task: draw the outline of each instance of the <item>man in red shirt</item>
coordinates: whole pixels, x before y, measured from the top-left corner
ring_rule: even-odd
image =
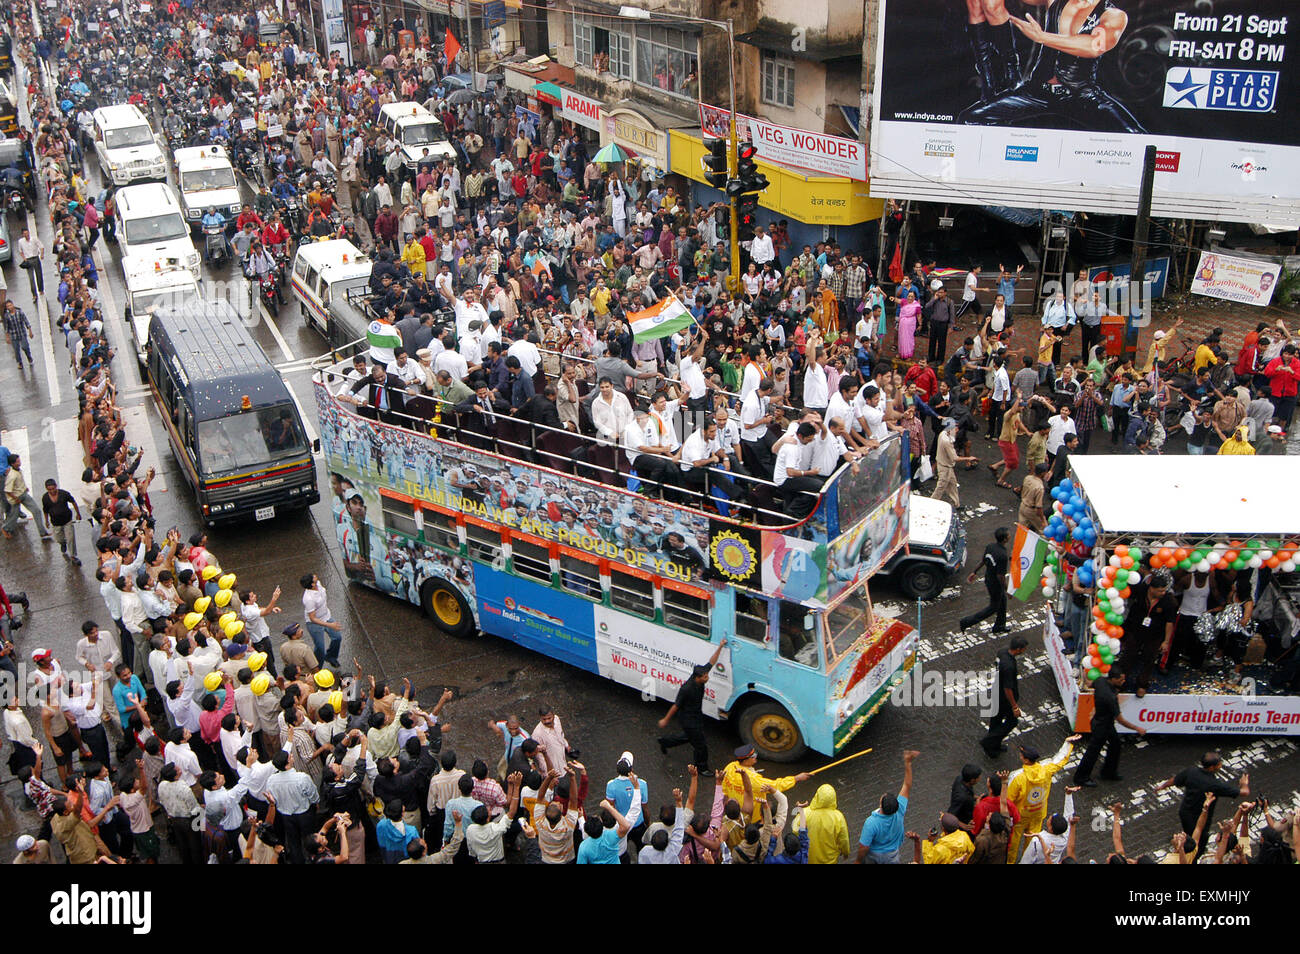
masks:
[[[928,405],[938,387],[938,382],[934,370],[928,365],[926,357],[918,357],[915,364],[907,371],[904,380],[906,384],[915,384]]]
[[[1008,829],[1013,827],[1020,822],[1020,812],[1013,802],[1005,801],[1003,789],[1008,772],[1004,770],[996,774],[991,772],[986,777],[988,794],[976,803],[972,818],[972,836],[978,835],[990,815],[994,812],[1001,812],[1007,820]]]
[[[281,246],[286,244],[290,237],[281,220],[279,213],[275,212],[271,216],[270,221],[262,228],[261,238],[264,245],[268,247]]]
[[[374,225],[375,238],[379,244],[387,245],[397,252],[396,239],[399,223],[390,205],[385,205],[376,218]]]
[[[246,224],[252,223],[256,228],[261,229],[265,224],[259,215],[254,211],[249,203],[244,203],[240,213],[236,220],[235,227],[235,231],[242,231]]]
[[[1283,420],[1289,430],[1297,401],[1297,388],[1300,383],[1300,361],[1297,357],[1296,345],[1288,343],[1283,348],[1280,354],[1266,365],[1263,372],[1269,381],[1271,395],[1275,406],[1275,417]]]
[[[82,224],[89,234],[86,246],[88,252],[99,238],[100,215],[95,206],[95,199],[91,197],[86,200],[86,209]]]

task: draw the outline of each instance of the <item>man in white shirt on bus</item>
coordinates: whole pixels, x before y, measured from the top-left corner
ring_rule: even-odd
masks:
[[[693,342],[683,345],[679,350],[679,377],[686,391],[686,405],[691,411],[702,412],[707,410],[707,383],[703,370],[703,354],[708,332],[701,328],[700,336]]]
[[[682,482],[687,487],[702,495],[708,494],[710,489],[717,490],[729,500],[736,499],[737,489],[733,480],[718,470],[729,470],[728,458],[720,443],[717,422],[712,419],[706,419],[703,424],[690,434],[682,445],[679,461]]]
[[[626,396],[614,388],[612,379],[605,377],[600,380],[598,393],[593,399],[591,405],[591,414],[592,422],[602,442],[607,445],[616,443],[633,417],[632,408]]]
[[[827,410],[829,400],[827,375],[824,366],[825,353],[823,348],[817,348],[805,371],[803,386],[803,404],[805,411],[814,411],[823,416]]]
[[[535,332],[530,332],[526,338],[513,342],[507,350],[506,355],[516,357],[520,362],[522,372],[530,377],[535,375],[541,360],[541,355],[537,346],[538,338]]]
[[[764,440],[768,425],[772,422],[773,416],[769,410],[769,399],[774,383],[771,378],[763,378],[752,392],[743,400],[741,408],[741,440],[745,455],[745,465],[751,475],[766,478],[772,471],[772,454]]]
[[[658,443],[666,444],[669,448],[671,453],[675,453],[681,445],[676,429],[676,421],[680,406],[680,400],[669,400],[667,393],[661,389],[655,393],[652,399],[650,409],[651,423],[657,430],[659,437]]]
[[[418,362],[410,358],[404,348],[398,346],[394,351],[394,360],[386,366],[386,373],[401,381],[403,386],[407,388],[417,386],[423,382],[424,376]]]
[[[675,482],[672,468],[673,450],[664,443],[656,425],[648,412],[637,410],[622,431],[622,443],[629,462],[639,480],[654,487],[661,497],[665,485],[670,485]]]
[[[823,480],[816,470],[803,462],[802,458],[807,447],[812,444],[820,428],[807,420],[798,424],[793,441],[784,439],[780,444],[775,463],[773,480],[784,499],[787,512],[793,520],[801,521],[813,512],[823,485]]]
[[[456,322],[456,333],[458,338],[468,335],[470,322],[477,320],[483,325],[487,324],[488,316],[483,306],[478,300],[478,292],[474,289],[466,289],[463,298],[452,295],[451,300],[455,310]],[[436,284],[443,278],[440,274]]]
[[[745,473],[739,459],[740,447],[740,429],[738,423],[725,406],[716,410],[713,417],[718,427],[718,439],[723,452],[727,455],[731,471],[738,473]]]

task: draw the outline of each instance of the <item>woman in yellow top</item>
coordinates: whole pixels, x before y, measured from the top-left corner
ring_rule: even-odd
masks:
[[[1255,449],[1247,439],[1248,428],[1246,424],[1238,426],[1231,437],[1223,443],[1218,452],[1219,455],[1230,455],[1247,456],[1256,454]]]

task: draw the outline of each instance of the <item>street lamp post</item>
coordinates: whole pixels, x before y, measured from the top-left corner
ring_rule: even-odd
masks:
[[[729,120],[728,177],[733,178],[738,174],[738,134],[736,116],[736,91],[734,22],[730,17],[726,21],[659,12],[654,12],[634,6],[622,5],[618,17],[648,21],[661,18],[711,25],[725,31],[727,35],[728,51],[730,110]],[[729,199],[730,210],[729,225],[730,273],[727,287],[734,295],[740,287],[740,258],[737,209],[735,199]]]

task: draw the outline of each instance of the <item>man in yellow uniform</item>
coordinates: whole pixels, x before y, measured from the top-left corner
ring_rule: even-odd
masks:
[[[960,863],[974,853],[974,844],[956,816],[945,812],[940,818],[940,827],[943,833],[941,837],[936,837],[938,832],[932,832],[930,839],[921,841],[922,855],[922,863],[927,865]]]
[[[1037,749],[1030,746],[1021,746],[1022,768],[1010,777],[1007,792],[1008,799],[1020,812],[1020,821],[1014,826],[1009,844],[1007,858],[1009,864],[1017,864],[1021,840],[1027,834],[1031,836],[1041,831],[1054,775],[1064,767],[1072,751],[1073,743],[1080,739],[1081,735],[1073,735],[1067,739],[1052,761],[1045,763],[1040,762]]]
[[[801,772],[796,775],[774,779],[764,778],[753,766],[758,762],[753,744],[746,744],[734,750],[735,760],[728,764],[723,771],[721,782],[724,799],[734,799],[743,805],[744,799],[744,788],[743,775],[749,775],[751,788],[755,795],[751,821],[759,821],[761,814],[760,794],[767,788],[783,792],[789,790],[797,783],[810,777],[809,773]]]

